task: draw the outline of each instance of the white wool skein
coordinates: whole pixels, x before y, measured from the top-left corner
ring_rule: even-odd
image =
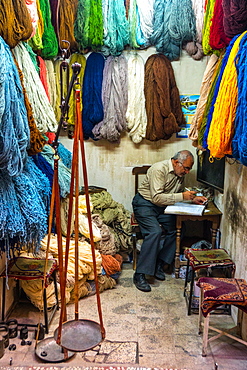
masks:
[[[12,49],[13,54],[15,57],[19,67],[23,73],[23,81],[26,92],[33,111],[33,115],[38,129],[42,134],[48,131],[55,132],[57,127],[57,123],[54,111],[49,101],[43,85],[27,50],[23,44],[19,43],[16,47]]]
[[[133,142],[137,144],[141,142],[144,137],[145,139],[147,123],[147,118],[145,106],[144,83],[144,62],[141,56],[136,53],[129,53],[127,57],[128,67],[128,103],[126,115],[127,127],[129,131],[130,129],[129,135]]]
[[[143,35],[146,40],[148,40],[151,35],[153,31],[153,16],[154,0],[136,0],[136,3],[138,7],[138,11],[140,16],[140,25]]]

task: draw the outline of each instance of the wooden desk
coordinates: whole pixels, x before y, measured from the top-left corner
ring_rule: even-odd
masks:
[[[180,259],[180,250],[181,234],[182,222],[187,220],[196,221],[202,221],[207,220],[212,222],[212,248],[215,248],[217,231],[219,227],[221,219],[222,214],[214,204],[213,202],[209,202],[207,207],[204,212],[203,215],[199,216],[192,215],[186,214],[176,215],[176,226],[177,230],[176,243],[175,266],[175,277],[179,279],[179,271],[181,266],[187,264],[187,260],[184,264]]]

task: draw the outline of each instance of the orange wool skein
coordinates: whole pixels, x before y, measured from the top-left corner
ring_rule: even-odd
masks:
[[[33,29],[31,18],[28,9],[26,5],[25,0],[10,0],[6,1],[0,1],[0,35],[4,40],[10,47],[10,48],[14,48],[20,41],[24,41],[29,39],[32,35]]]
[[[18,65],[18,64],[14,58],[18,71],[20,78],[21,83],[24,97],[24,100],[27,112],[28,122],[29,127],[30,131],[30,146],[28,150],[27,151],[30,156],[38,153],[41,152],[46,142],[42,135],[38,129],[35,122],[31,105],[27,96],[25,88],[23,82],[23,74]]]
[[[121,262],[118,261],[114,256],[110,255],[105,255],[101,254],[102,260],[102,266],[104,269],[107,275],[109,276],[121,271]]]

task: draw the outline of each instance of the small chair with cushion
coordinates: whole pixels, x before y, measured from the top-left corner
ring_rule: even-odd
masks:
[[[199,334],[203,333],[203,337],[202,356],[207,356],[207,351],[208,343],[224,335],[229,337],[247,346],[247,342],[234,334],[234,335],[229,332],[233,333],[233,330],[239,329],[239,326],[235,326],[229,329],[221,330],[213,326],[209,325],[210,313],[220,306],[225,304],[229,305],[233,305],[247,313],[247,285],[245,280],[232,278],[217,278],[203,277],[198,280],[197,284],[200,289],[200,300],[199,323]],[[209,329],[218,333],[212,337],[208,338]],[[204,322],[202,321],[204,316]]]
[[[217,269],[221,268],[220,269],[224,276],[230,278],[234,277],[235,271],[235,264],[230,257],[226,250],[222,248],[214,249],[199,249],[187,248],[184,253],[187,260],[186,279],[185,277],[184,294],[185,298],[187,298],[187,286],[189,278],[189,267],[191,267],[191,277],[189,297],[188,304],[188,315],[191,315],[192,307],[192,300],[194,284],[196,270],[197,271],[204,269],[208,277],[211,273],[212,275],[213,268],[217,275]]]

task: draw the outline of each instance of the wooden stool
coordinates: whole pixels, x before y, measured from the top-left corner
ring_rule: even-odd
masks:
[[[56,311],[59,307],[58,292],[57,288],[56,275],[57,263],[55,259],[49,259],[46,261],[45,259],[25,257],[17,257],[9,260],[6,272],[6,268],[0,275],[1,278],[3,278],[2,301],[2,308],[1,312],[2,320],[3,322],[6,318],[5,308],[6,294],[6,278],[13,278],[17,280],[32,280],[39,279],[43,280],[44,285],[43,294],[44,325],[47,335],[49,331],[49,325]],[[46,289],[49,284],[51,280],[53,280],[56,303],[52,310],[48,320],[47,298],[46,293]],[[38,325],[24,324],[27,326],[32,326],[36,327]],[[44,279],[44,271],[46,265],[46,269],[45,280]],[[18,325],[24,325],[22,324],[18,323]]]
[[[206,269],[209,276],[210,272],[210,268],[219,268],[219,267],[224,269],[224,277],[234,277],[235,269],[235,263],[231,259],[229,255],[225,249],[199,249],[187,248],[184,253],[187,260],[186,279],[185,277],[184,294],[188,307],[188,315],[191,315],[192,307],[192,300],[194,284],[195,276],[195,271],[202,269]],[[190,286],[189,301],[187,298],[187,288],[189,272],[189,268],[191,265],[192,273]]]
[[[247,285],[244,279],[226,278],[215,278],[203,277],[198,280],[197,285],[201,288],[200,301],[199,324],[199,334],[202,334],[202,326],[203,328],[203,339],[202,356],[207,356],[207,351],[208,343],[224,335],[229,337],[247,346],[247,342],[229,333],[231,330],[238,329],[238,325],[229,329],[221,330],[209,325],[210,313],[212,311],[223,304],[233,305],[247,313]],[[209,328],[210,329],[218,333],[218,334],[208,339],[208,332]],[[203,316],[204,318],[204,324],[203,321]]]

